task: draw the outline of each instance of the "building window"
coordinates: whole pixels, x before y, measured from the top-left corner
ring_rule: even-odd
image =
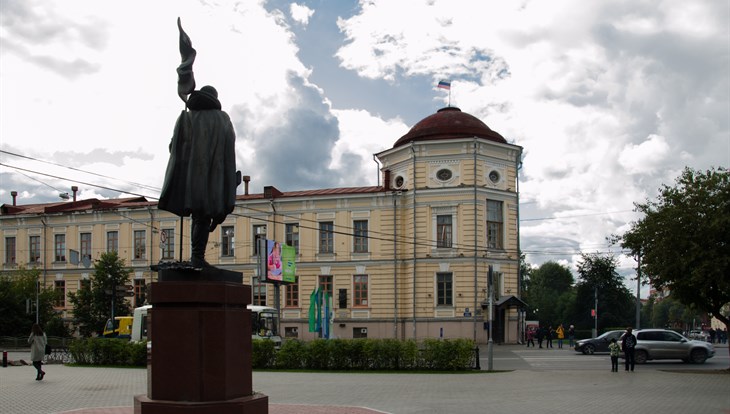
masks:
[[[295,283],[286,285],[285,288],[285,307],[299,307],[299,290],[298,279],[297,277]]]
[[[503,296],[503,284],[504,282],[503,273],[499,272],[493,272],[493,296],[494,300],[499,300],[500,297]]]
[[[163,229],[161,232],[161,239],[160,246],[162,251],[161,256],[162,259],[170,260],[174,259],[175,240],[174,237],[174,229]]]
[[[234,236],[235,234],[233,226],[223,226],[221,229],[221,256],[225,257],[229,257],[234,256]]]
[[[437,248],[452,248],[452,215],[437,215]]]
[[[353,280],[354,303],[354,307],[367,307],[369,303],[368,300],[368,275],[354,275]]]
[[[299,228],[298,223],[292,223],[286,224],[285,231],[285,243],[289,246],[295,247],[295,253],[299,255]]]
[[[142,260],[146,258],[146,230],[134,230],[134,260]]]
[[[252,230],[253,238],[253,255],[258,257],[259,253],[259,239],[266,239],[266,225],[253,225],[253,232]]]
[[[503,223],[502,202],[499,201],[487,200],[487,247],[493,249],[503,249]]]
[[[334,227],[333,222],[319,222],[319,253],[328,254],[334,253],[334,235],[333,231]]]
[[[452,273],[448,272],[441,272],[437,274],[437,305],[442,306],[453,306],[453,288]]]
[[[266,283],[261,283],[259,277],[252,277],[253,301],[253,305],[266,306]]]
[[[119,238],[118,231],[108,231],[107,234],[107,252],[118,252],[118,248]]]
[[[80,251],[81,259],[87,258],[91,261],[92,255],[92,242],[91,233],[80,233]]]
[[[5,246],[6,250],[5,255],[5,264],[16,264],[16,237],[5,237]]]
[[[322,292],[326,292],[331,296],[333,293],[333,276],[329,275],[320,275],[319,278],[319,287]]]
[[[353,222],[354,234],[354,253],[364,253],[368,252],[368,220],[356,220]]]
[[[367,338],[367,335],[368,329],[363,327],[354,327],[353,330],[353,339],[362,339]]]
[[[138,307],[143,306],[146,300],[146,284],[144,279],[134,279],[134,307]]]
[[[30,253],[29,262],[32,263],[39,263],[41,256],[41,247],[40,242],[41,244],[40,236],[29,236],[29,249]]]
[[[65,280],[54,280],[54,288],[56,295],[55,307],[65,308],[65,299],[66,295],[65,288]]]
[[[296,327],[285,327],[285,338],[298,338],[298,328]]]
[[[55,254],[54,261],[59,262],[66,262],[65,251],[66,250],[65,235],[63,234],[59,234],[54,236],[54,246],[55,246],[54,250]]]

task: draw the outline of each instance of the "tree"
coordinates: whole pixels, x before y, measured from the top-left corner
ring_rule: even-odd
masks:
[[[528,305],[527,319],[538,319],[541,324],[554,325],[566,322],[571,314],[575,297],[572,292],[574,279],[569,269],[555,262],[550,261],[542,264],[539,268],[530,271],[529,278],[525,284],[525,300]]]
[[[705,172],[685,168],[673,187],[662,185],[657,201],[647,201],[642,204],[636,204],[636,210],[645,214],[644,218],[632,224],[630,229],[622,238],[622,246],[641,256],[641,270],[655,288],[669,290],[672,297],[686,305],[712,315],[730,328],[730,319],[720,311],[730,300],[730,176],[725,168],[713,168]]]
[[[75,293],[69,293],[69,300],[74,306],[74,314],[75,320],[79,327],[79,331],[82,336],[89,336],[102,333],[105,322],[111,318],[112,303],[114,303],[114,316],[128,315],[130,311],[130,302],[118,294],[118,288],[127,285],[130,281],[130,270],[125,267],[125,261],[119,257],[116,252],[104,252],[94,264],[94,272],[89,281],[82,284],[81,288]]]
[[[577,285],[577,302],[576,307],[579,313],[576,317],[578,326],[593,326],[593,320],[590,310],[595,308],[595,296],[597,291],[599,304],[598,311],[598,326],[602,328],[627,326],[632,324],[635,309],[635,305],[630,292],[623,282],[623,278],[616,272],[617,260],[614,256],[608,255],[603,256],[598,254],[582,254],[577,266],[580,280]]]
[[[36,320],[36,289],[40,274],[40,269],[29,269],[21,267],[17,270],[0,274],[0,315],[2,315],[2,324],[0,324],[0,336],[24,336],[29,334],[32,325]],[[49,327],[57,326],[62,323],[60,316],[53,310],[53,305],[58,295],[53,288],[40,287],[38,294],[39,309],[38,318],[40,324],[47,332]],[[53,330],[46,333],[58,335],[63,334],[63,329],[59,332]]]

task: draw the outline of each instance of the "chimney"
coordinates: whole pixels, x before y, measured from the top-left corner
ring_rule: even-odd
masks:
[[[245,190],[244,195],[249,195],[249,183],[251,179],[251,177],[247,175],[245,175],[244,177],[243,175],[244,187],[245,185],[244,190]]]
[[[77,198],[76,197],[78,189],[78,187],[77,186],[73,186],[71,187],[73,194],[73,202],[76,202]]]
[[[390,191],[391,173],[389,169],[386,169],[384,172],[384,180],[383,178],[384,190],[386,191]]]
[[[270,200],[282,195],[282,194],[279,190],[272,186],[265,186],[264,189],[264,198]]]
[[[16,206],[16,198],[18,193],[16,192],[18,191],[11,191],[12,201],[12,205],[15,206]]]

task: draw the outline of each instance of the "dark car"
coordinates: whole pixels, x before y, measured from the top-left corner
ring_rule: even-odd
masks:
[[[621,336],[624,332],[623,330],[616,330],[612,331],[608,331],[601,335],[595,338],[579,340],[575,343],[574,350],[589,355],[598,352],[609,352],[608,346],[614,338],[618,341]]]

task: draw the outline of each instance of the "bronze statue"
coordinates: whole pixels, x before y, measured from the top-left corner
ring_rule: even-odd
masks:
[[[205,86],[196,91],[192,67],[196,54],[178,19],[182,62],[178,69],[178,94],[186,105],[177,120],[169,148],[170,156],[158,207],[181,217],[192,216],[191,238],[192,246],[191,265],[196,269],[210,266],[205,260],[205,252],[209,234],[233,211],[237,187],[240,182],[240,175],[235,166],[235,133],[230,118],[221,108],[216,89],[211,86]]]

